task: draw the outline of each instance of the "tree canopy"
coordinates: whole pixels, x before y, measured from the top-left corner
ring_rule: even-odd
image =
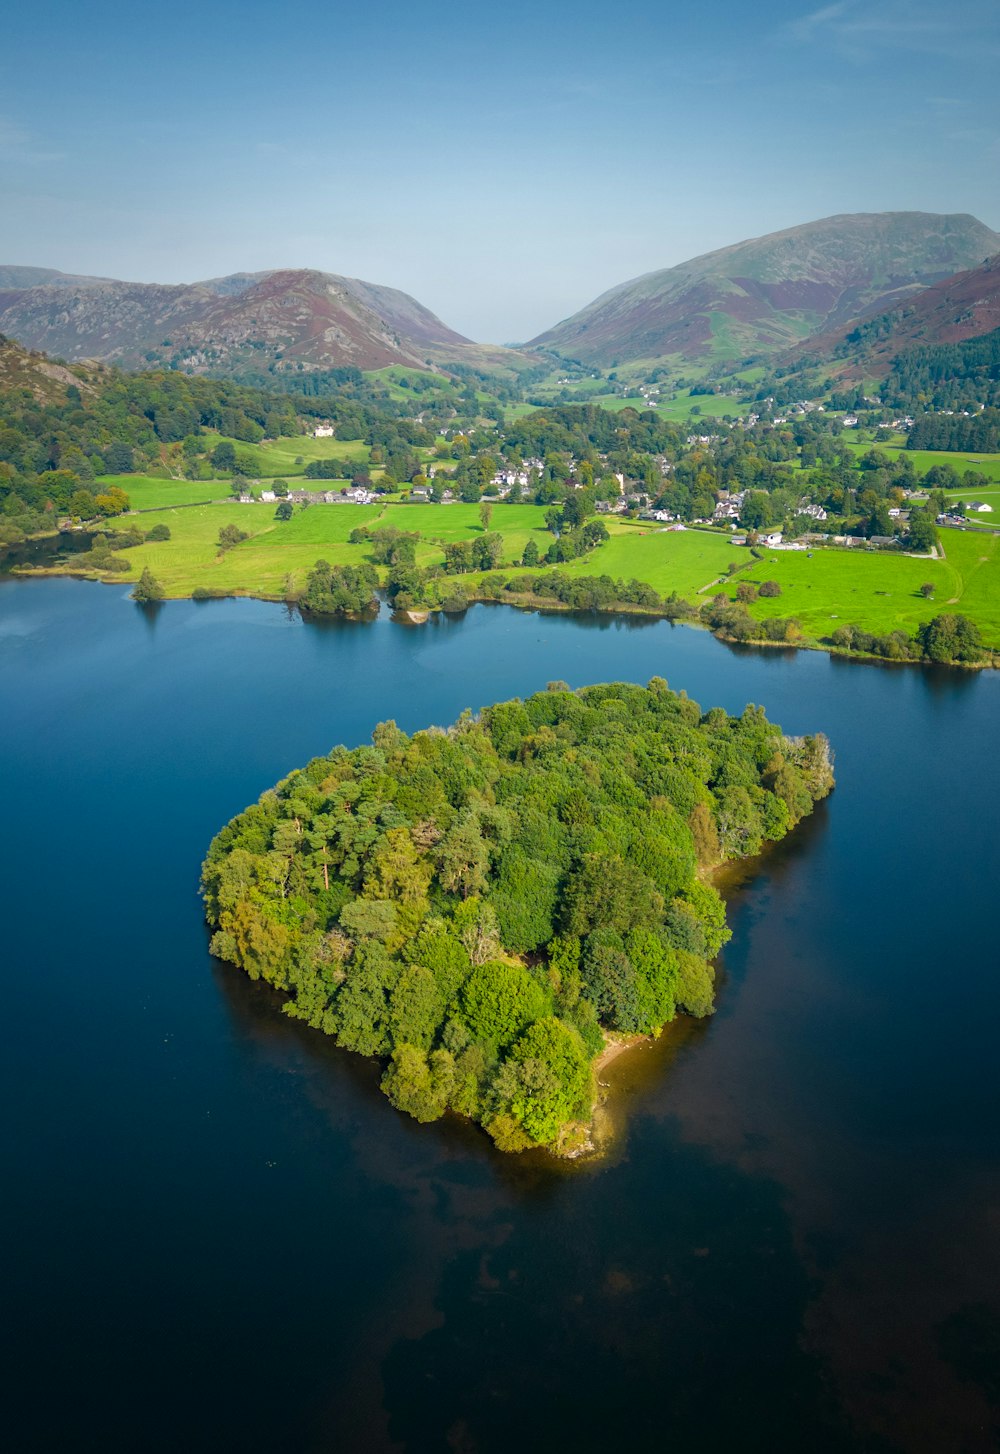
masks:
[[[790,830],[833,785],[825,738],[788,739],[754,706],[738,717],[700,707],[655,678],[646,688],[620,683],[571,691],[563,685],[409,737],[388,721],[375,729],[371,746],[338,749],[292,774],[222,829],[208,851],[202,881],[214,952],[286,994],[285,1010],[358,1052],[386,1060],[383,1088],[394,1104],[423,1121],[453,1111],[481,1122],[503,1150],[542,1145],[566,1149],[584,1137],[593,1099],[592,1064],[607,1031],[655,1033],[681,1010],[700,1016],[712,1011],[714,957],[728,936],[723,904],[705,874],[721,860],[755,853]]]

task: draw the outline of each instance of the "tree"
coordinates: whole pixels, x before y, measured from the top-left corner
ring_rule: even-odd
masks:
[[[275,519],[282,521],[287,521],[291,519],[293,514],[293,505],[290,500],[284,499],[277,504],[275,512]]]
[[[932,661],[946,663],[954,662],[972,664],[982,659],[981,639],[978,626],[963,615],[942,614],[918,628],[917,636],[925,656]]]
[[[224,440],[217,445],[212,454],[211,458],[213,466],[218,470],[227,471],[235,469],[236,465],[236,457],[235,448],[231,441]]]
[[[937,542],[938,534],[933,518],[925,511],[915,509],[911,512],[908,529],[908,543],[911,549],[923,552],[932,552]]]
[[[484,532],[488,532],[493,513],[493,505],[487,501],[483,501],[480,505],[479,512],[479,517],[482,528]]]
[[[140,604],[146,604],[157,601],[162,600],[164,596],[164,591],[161,585],[151,573],[148,567],[144,567],[139,580],[133,589],[132,598]]]
[[[520,965],[497,961],[488,961],[472,969],[460,992],[459,1003],[461,1016],[473,1039],[503,1049],[513,1041],[528,1024],[544,1015],[548,1007],[546,994],[529,972]]]
[[[534,568],[538,566],[540,557],[537,543],[533,539],[529,539],[525,546],[522,558],[522,565],[528,568]]]
[[[935,583],[931,582],[925,582],[920,587],[920,594],[926,599],[932,598],[936,589]]]
[[[442,885],[451,892],[460,892],[464,899],[478,893],[485,885],[489,856],[477,820],[470,814],[456,822],[443,839],[437,849],[438,876]]]
[[[224,552],[234,547],[249,538],[248,534],[234,524],[228,524],[220,528],[218,535],[218,545],[220,550]]]

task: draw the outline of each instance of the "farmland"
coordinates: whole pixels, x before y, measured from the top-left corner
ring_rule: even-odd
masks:
[[[818,550],[814,552],[770,552],[739,580],[777,580],[783,592],[779,598],[754,601],[750,608],[754,617],[795,616],[810,639],[822,640],[840,625],[858,625],[878,635],[900,629],[912,635],[917,626],[945,610],[965,614],[979,625],[986,643],[1000,647],[1000,537],[947,530],[942,532],[946,558],[934,560],[856,550]],[[934,598],[925,599],[919,591],[924,582],[935,584]]]
[[[362,441],[344,441],[333,438],[315,438],[310,435],[299,435],[275,438],[258,445],[215,435],[205,430],[205,437],[212,448],[223,442],[231,443],[241,459],[246,459],[249,475],[261,478],[291,477],[303,475],[307,464],[313,460],[334,459],[347,459],[359,462],[367,462],[371,451]]]
[[[102,476],[95,481],[98,486],[123,488],[129,497],[132,509],[142,511],[199,504],[227,498],[232,492],[231,478],[193,481],[154,477],[147,475],[131,474],[127,476]]]
[[[665,531],[611,519],[611,539],[560,568],[568,577],[605,576],[648,583],[661,597],[675,594],[700,607],[719,589],[734,597],[739,582],[778,581],[780,597],[755,600],[749,608],[755,617],[795,617],[807,641],[820,643],[840,625],[856,625],[879,635],[900,629],[911,636],[918,626],[943,611],[961,612],[977,623],[988,646],[1000,648],[1000,535],[954,530],[943,531],[944,559],[863,550],[767,551],[759,561],[720,532],[700,530]],[[348,541],[355,527],[390,527],[419,534],[415,564],[422,568],[442,566],[446,544],[483,534],[478,505],[409,505],[390,500],[367,505],[317,505],[297,509],[288,522],[277,521],[272,503],[241,504],[228,500],[123,516],[107,523],[108,532],[163,523],[170,527],[171,539],[126,548],[132,580],[147,566],[170,598],[188,596],[197,591],[276,597],[301,588],[318,558],[342,565],[360,564],[370,558],[369,544]],[[520,562],[526,543],[533,539],[543,555],[552,538],[545,526],[543,506],[499,504],[489,525],[504,538],[500,568],[507,577],[524,575]],[[218,548],[219,529],[233,523],[249,537],[226,552]],[[149,485],[184,491],[194,488],[184,482],[150,481]],[[453,578],[474,595],[479,575]],[[920,592],[926,582],[936,587],[930,599]],[[726,573],[734,564],[741,569],[731,580]]]

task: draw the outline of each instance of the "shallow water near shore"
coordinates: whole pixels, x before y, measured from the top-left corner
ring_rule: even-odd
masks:
[[[394,623],[308,625],[281,606],[253,601],[177,602],[143,613],[121,587],[52,580],[0,583],[0,752],[4,807],[3,1074],[8,1275],[6,1445],[16,1450],[221,1451],[604,1449],[629,1441],[701,1450],[994,1450],[1000,1431],[1000,1246],[1000,1091],[995,1070],[1000,691],[997,674],[859,665],[816,653],[735,651],[703,633],[640,618],[540,616],[485,606],[411,630]],[[217,827],[288,771],[341,741],[355,746],[388,716],[409,731],[561,678],[573,684],[659,674],[707,706],[758,703],[789,732],[827,731],[837,756],[838,789],[795,834],[727,882],[733,938],[722,959],[716,1016],[678,1025],[604,1068],[613,1138],[605,1155],[579,1164],[500,1156],[476,1129],[452,1119],[424,1128],[398,1115],[378,1092],[379,1069],[282,1016],[275,995],[208,957],[196,880],[203,852]]]

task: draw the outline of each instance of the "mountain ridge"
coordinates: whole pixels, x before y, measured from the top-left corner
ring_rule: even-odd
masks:
[[[507,350],[476,344],[443,323],[435,314],[400,289],[312,269],[275,269],[256,274],[238,273],[193,284],[146,284],[97,279],[40,284],[0,287],[0,330],[32,348],[72,361],[93,358],[131,368],[170,366],[200,371],[315,369],[348,366],[375,369],[394,364],[423,368],[460,362],[505,364],[518,358]],[[26,274],[31,270],[0,267],[0,280]]]
[[[1000,248],[1000,236],[970,214],[891,212],[836,215],[726,246],[669,268],[647,273],[605,291],[579,311],[531,340],[527,347],[553,351],[582,362],[603,366],[649,358],[729,359],[787,350],[812,335],[827,331],[982,261]]]

